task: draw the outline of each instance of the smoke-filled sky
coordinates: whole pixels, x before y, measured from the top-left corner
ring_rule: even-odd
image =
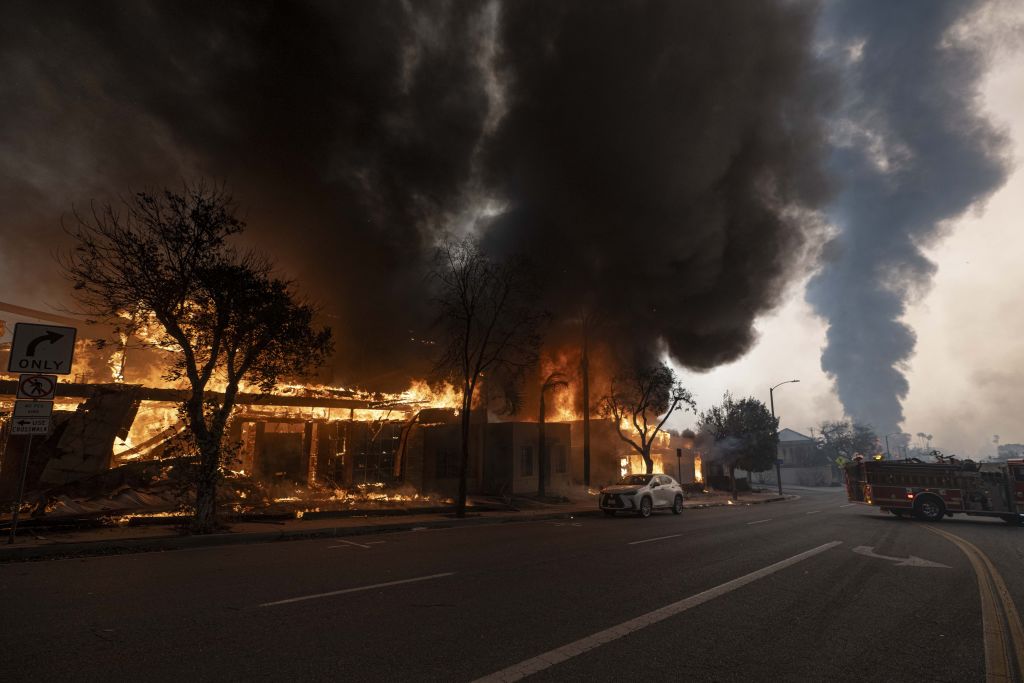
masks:
[[[615,345],[668,356],[690,371],[751,366],[767,349],[790,349],[737,378],[722,369],[693,378],[705,406],[727,388],[744,394],[752,376],[786,374],[797,359],[803,385],[786,386],[787,398],[803,393],[805,422],[851,414],[889,432],[917,421],[950,424],[943,406],[918,409],[916,382],[935,342],[949,333],[915,312],[944,291],[945,245],[969,229],[962,215],[995,205],[1012,166],[1013,115],[995,115],[982,89],[998,63],[991,29],[1007,2],[730,2],[493,0],[485,2],[8,2],[0,32],[0,199],[4,207],[0,267],[4,301],[49,309],[65,301],[66,285],[52,274],[51,250],[61,247],[60,219],[75,205],[200,176],[225,180],[247,211],[249,243],[270,252],[305,293],[319,303],[339,342],[328,380],[394,389],[431,367],[431,308],[424,275],[431,251],[443,234],[477,233],[494,253],[523,253],[538,265],[545,304],[559,321],[596,308]],[[1002,364],[965,392],[979,401],[1013,384]]]

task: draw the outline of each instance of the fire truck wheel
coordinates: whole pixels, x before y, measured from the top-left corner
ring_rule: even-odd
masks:
[[[936,522],[941,520],[945,513],[943,502],[938,497],[930,495],[917,496],[914,505],[914,515],[923,521]]]

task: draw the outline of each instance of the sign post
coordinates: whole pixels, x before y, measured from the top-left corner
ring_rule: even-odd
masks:
[[[682,449],[677,447],[676,451],[678,470],[678,475],[677,482],[682,485],[681,467]]]
[[[783,463],[783,459],[777,457],[776,462],[777,483],[778,491],[778,495],[781,496],[783,495],[782,491],[781,470],[781,466]]]
[[[23,502],[31,453],[33,437],[37,435],[46,436],[49,432],[58,375],[70,375],[77,332],[76,328],[26,323],[16,323],[8,365],[9,372],[27,372],[33,374],[21,374],[18,383],[15,406],[11,421],[11,435],[28,435],[24,451],[17,501],[12,512],[12,521],[8,544],[14,544],[21,506]],[[50,374],[36,374],[42,372]]]
[[[22,470],[19,487],[17,502],[12,514],[12,523],[7,545],[14,544],[20,510],[23,500],[32,443],[33,436],[30,434],[28,438],[24,452]]]

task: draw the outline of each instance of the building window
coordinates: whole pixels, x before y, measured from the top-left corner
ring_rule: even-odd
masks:
[[[521,451],[520,476],[533,476],[533,451],[532,446],[524,446]]]
[[[567,457],[565,445],[558,444],[555,448],[555,469],[556,473],[563,474],[567,472]]]

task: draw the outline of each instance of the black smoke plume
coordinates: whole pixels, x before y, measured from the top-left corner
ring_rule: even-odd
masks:
[[[921,251],[943,235],[944,221],[955,218],[998,188],[1007,176],[1006,139],[981,112],[979,87],[987,56],[979,46],[958,42],[954,32],[982,3],[957,1],[877,2],[850,0],[832,5],[825,17],[824,33],[841,63],[845,98],[833,125],[835,151],[830,166],[841,188],[831,213],[841,232],[825,247],[823,268],[809,285],[807,299],[830,324],[821,367],[834,378],[839,397],[849,417],[872,425],[879,434],[895,432],[903,421],[902,404],[909,387],[904,371],[916,344],[915,333],[902,319],[909,302],[926,290],[937,267]]]
[[[824,197],[822,113],[829,93],[810,53],[817,12],[807,3],[558,2],[512,1],[502,7],[498,74],[507,85],[508,108],[485,154],[487,180],[510,209],[490,226],[487,238],[500,249],[525,251],[540,263],[553,310],[564,315],[595,310],[617,342],[649,355],[663,349],[691,368],[706,369],[739,357],[754,341],[753,319],[774,305],[787,275],[798,264],[809,213]]]
[[[401,386],[430,367],[430,303],[423,272],[439,235],[474,224],[497,252],[523,252],[537,262],[552,313],[565,320],[583,309],[598,309],[615,337],[648,354],[664,348],[690,368],[707,368],[740,356],[754,340],[753,320],[773,306],[799,255],[813,211],[826,197],[822,116],[830,94],[812,48],[818,7],[808,2],[685,2],[624,0],[617,2],[246,2],[7,2],[0,31],[0,196],[6,213],[0,271],[10,298],[32,306],[61,300],[64,282],[35,275],[58,243],[60,218],[73,205],[198,176],[224,179],[248,213],[250,241],[269,252],[321,306],[338,339],[332,381],[386,389]]]

